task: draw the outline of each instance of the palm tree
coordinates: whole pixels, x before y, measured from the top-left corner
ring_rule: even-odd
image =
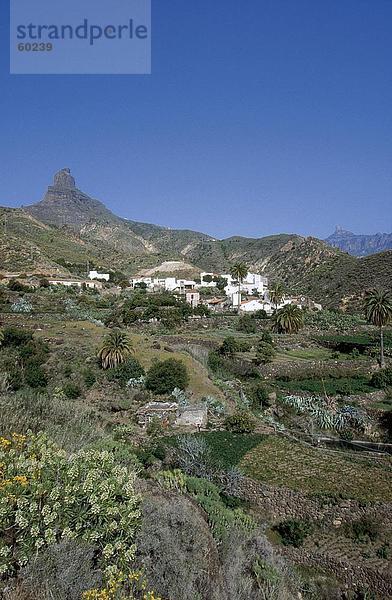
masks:
[[[240,313],[241,301],[241,284],[247,275],[248,271],[248,266],[244,263],[235,263],[230,270],[231,276],[238,281],[238,314]]]
[[[132,344],[126,332],[119,329],[113,329],[104,339],[102,345],[98,353],[98,358],[100,361],[103,369],[114,368],[125,361],[133,351]]]
[[[269,291],[269,294],[271,302],[275,305],[275,310],[276,312],[279,304],[280,304],[284,297],[284,287],[282,283],[277,282],[273,284],[273,285]]]
[[[392,322],[392,297],[390,292],[374,289],[366,292],[365,297],[365,313],[368,323],[380,328],[380,367],[385,368],[384,349],[383,328],[391,322]]]
[[[279,333],[290,333],[288,334],[297,333],[303,326],[303,311],[296,305],[292,304],[288,304],[283,307],[275,312],[272,318],[273,322],[273,330]]]

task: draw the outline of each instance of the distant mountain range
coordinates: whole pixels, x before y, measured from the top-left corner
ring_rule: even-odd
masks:
[[[365,289],[375,286],[390,287],[392,279],[392,251],[380,253],[360,259],[345,253],[331,245],[331,237],[325,242],[313,237],[304,237],[293,234],[279,234],[258,239],[239,237],[217,240],[206,234],[189,230],[179,230],[127,220],[116,216],[101,202],[78,190],[69,169],[64,169],[56,174],[42,201],[19,209],[0,208],[0,274],[25,273],[86,275],[87,267],[122,272],[127,276],[156,271],[163,275],[175,271],[176,275],[192,275],[201,270],[226,272],[234,262],[243,261],[253,270],[266,274],[273,280],[282,280],[290,291],[309,295],[326,306],[343,306],[358,300]]]
[[[392,249],[392,233],[379,233],[371,235],[357,234],[345,230],[338,226],[333,234],[325,240],[328,244],[352,255],[362,257]]]

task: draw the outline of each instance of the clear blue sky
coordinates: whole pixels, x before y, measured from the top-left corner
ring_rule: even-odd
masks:
[[[392,0],[153,0],[152,76],[9,76],[8,8],[1,2],[0,71],[0,204],[11,206],[39,201],[56,170],[70,166],[80,188],[105,202],[115,213],[128,218],[182,228],[198,229],[219,237],[233,235],[260,236],[283,231],[326,237],[337,224],[358,232],[392,231]]]

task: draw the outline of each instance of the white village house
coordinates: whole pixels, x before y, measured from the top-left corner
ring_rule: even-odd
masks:
[[[276,307],[271,303],[268,288],[268,278],[259,274],[248,272],[240,286],[241,295],[239,299],[238,283],[229,273],[219,274],[211,272],[200,272],[200,283],[193,280],[179,279],[172,277],[161,278],[155,277],[141,277],[130,279],[131,288],[136,288],[143,283],[147,290],[151,292],[163,290],[184,295],[187,301],[194,308],[202,302],[214,311],[222,311],[228,306],[236,310],[240,301],[240,312],[252,313],[264,309],[268,315],[272,314]],[[201,298],[198,289],[203,288],[215,288],[218,279],[226,279],[227,283],[224,290],[227,300],[219,298]],[[321,306],[305,298],[297,298],[285,297],[279,304],[277,308],[281,308],[287,304],[294,303],[301,307],[306,306],[320,310]]]
[[[108,282],[110,278],[110,275],[107,273],[100,273],[95,270],[91,270],[93,271],[89,271],[88,277],[92,280],[104,280]]]
[[[59,279],[48,279],[50,285],[62,285],[66,287],[76,287],[80,288],[85,287],[89,289],[94,289],[101,290],[103,286],[102,281],[83,280],[63,278]]]

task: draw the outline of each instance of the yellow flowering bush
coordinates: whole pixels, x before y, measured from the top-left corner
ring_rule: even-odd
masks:
[[[108,576],[129,568],[134,556],[134,534],[140,517],[139,498],[134,489],[135,474],[125,467],[117,464],[112,453],[105,450],[93,450],[81,451],[69,457],[43,434],[24,436],[13,434],[11,439],[0,437],[0,574],[12,575],[20,567],[25,565],[32,556],[43,547],[66,538],[80,538],[96,547],[101,560],[101,564]]]
[[[127,577],[122,572],[118,572],[117,575],[110,578],[105,588],[89,590],[83,593],[82,600],[163,600],[152,591],[147,591],[147,582],[145,577],[141,571],[131,571]]]

